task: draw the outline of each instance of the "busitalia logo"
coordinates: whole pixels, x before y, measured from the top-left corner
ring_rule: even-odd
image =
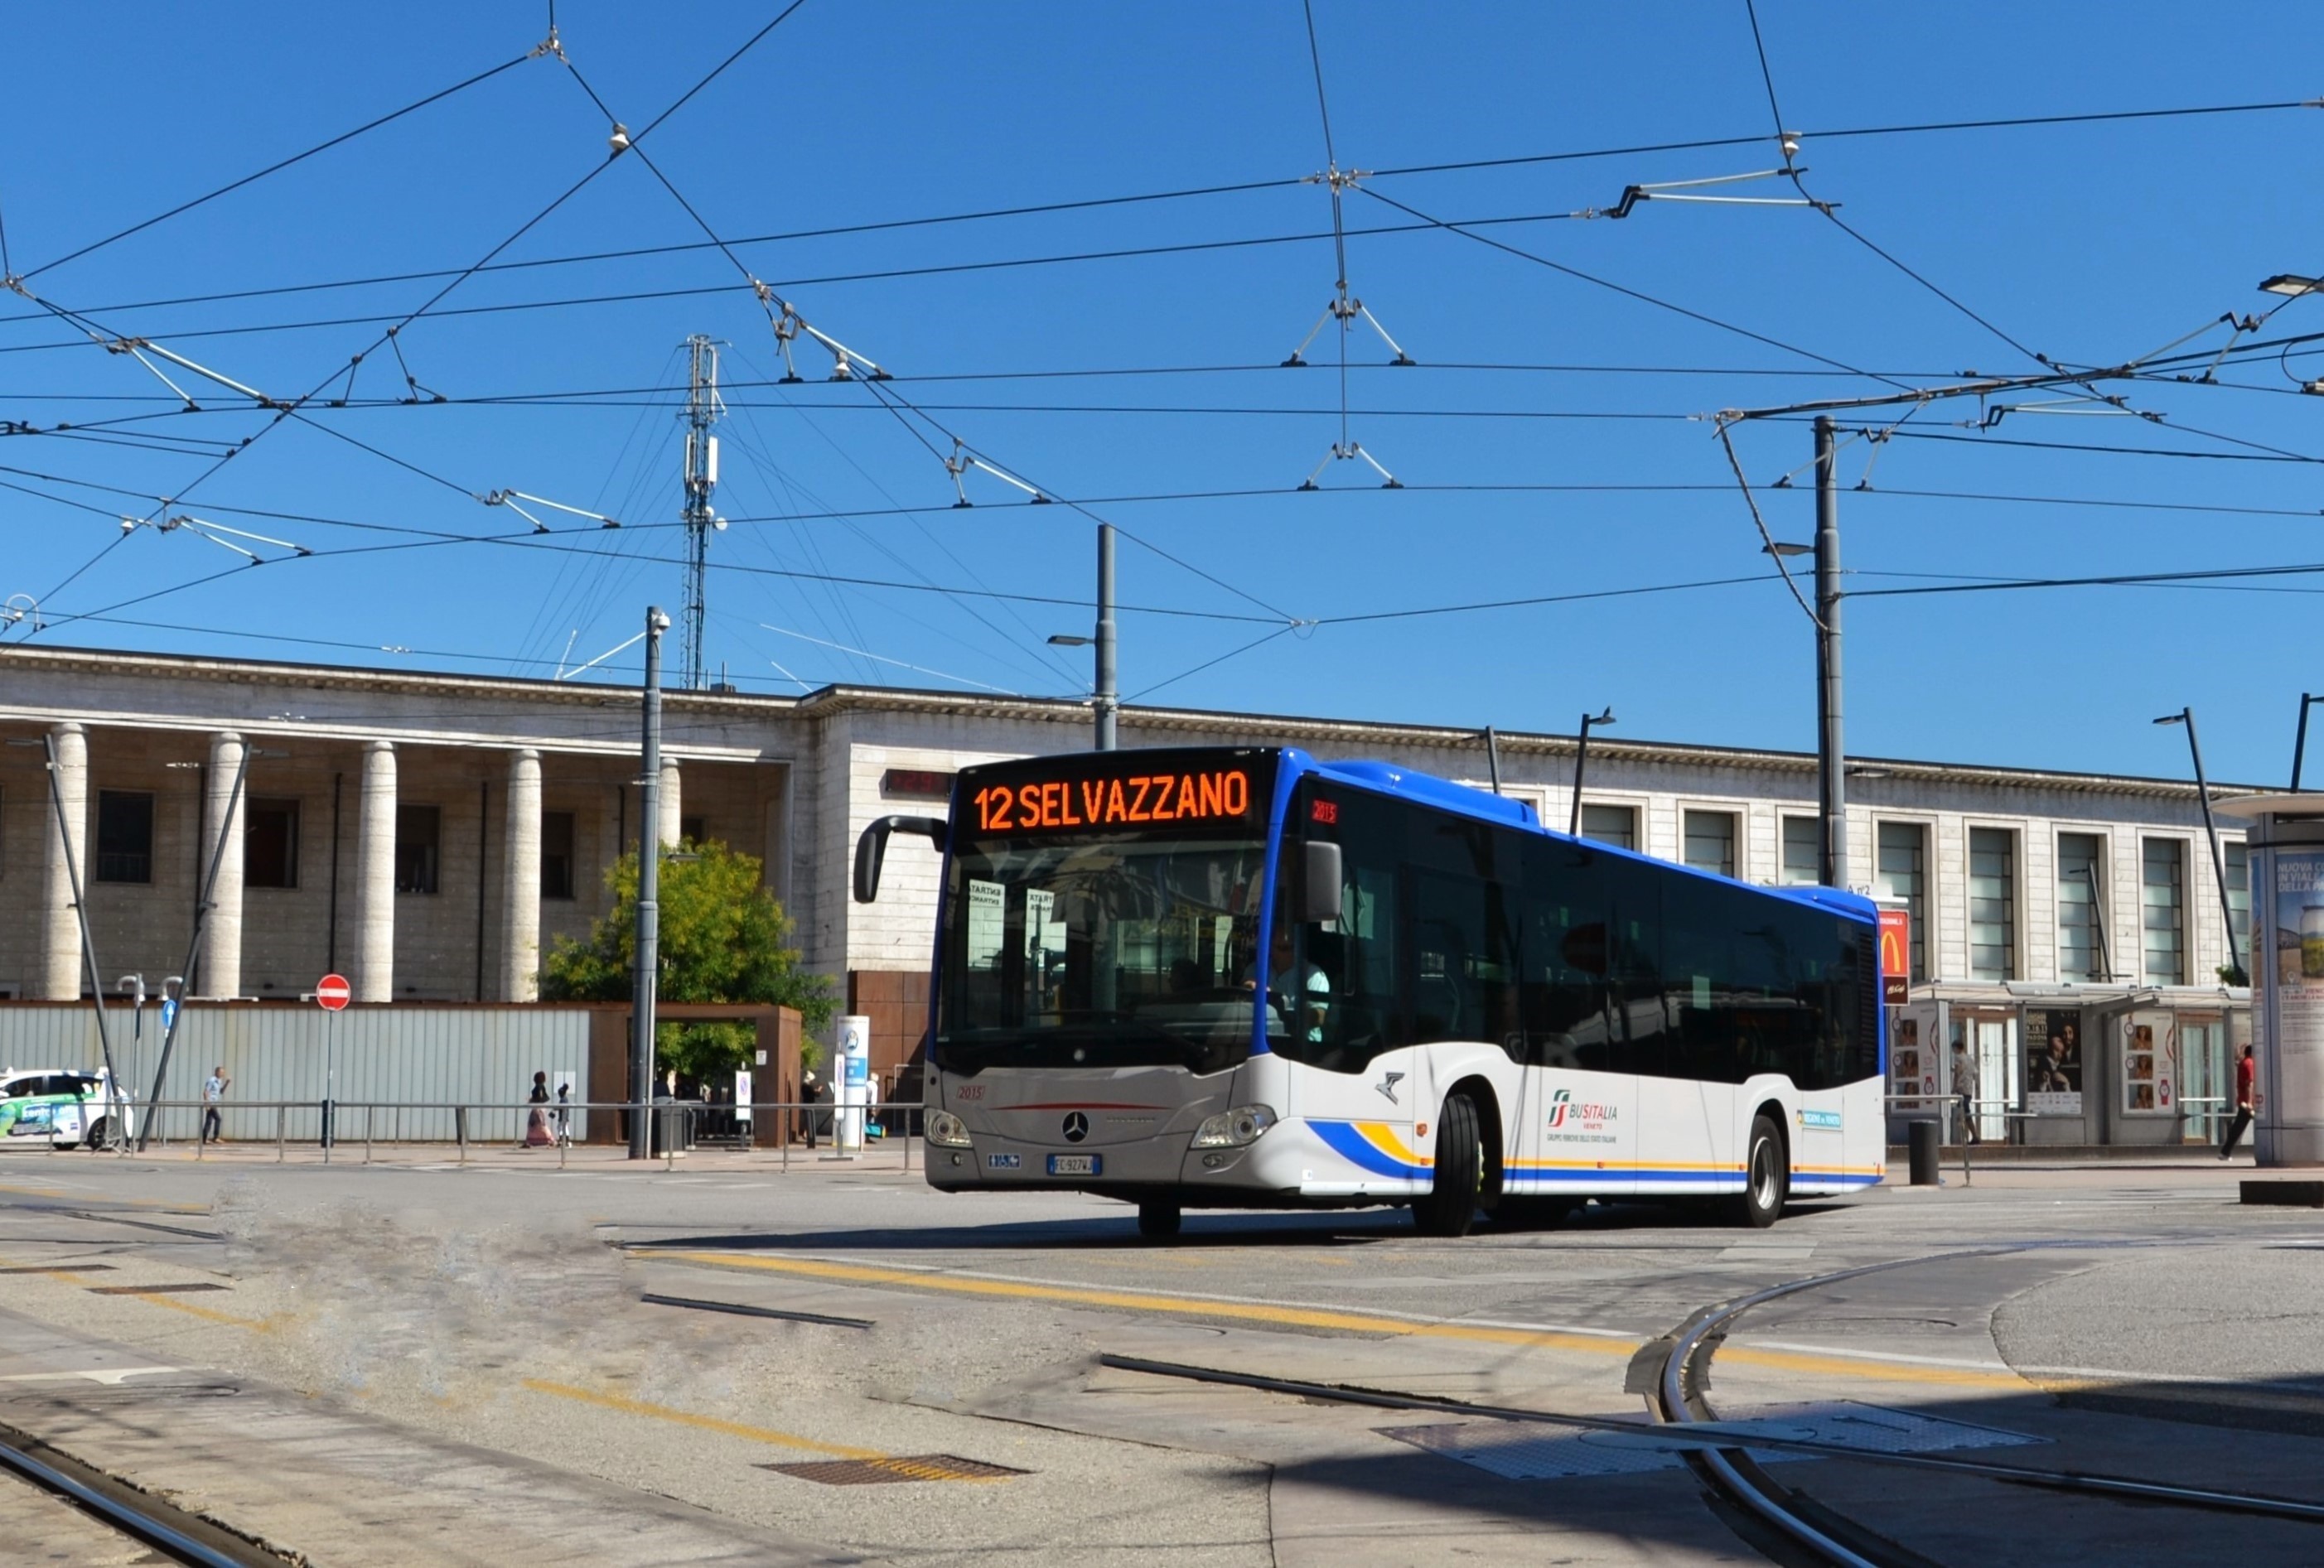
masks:
[[[1554,1092],[1547,1127],[1553,1130],[1563,1128],[1574,1123],[1598,1124],[1618,1118],[1618,1107],[1598,1102],[1581,1102],[1572,1100],[1569,1090],[1560,1089]]]

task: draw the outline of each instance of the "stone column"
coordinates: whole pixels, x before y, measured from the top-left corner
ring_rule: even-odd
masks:
[[[61,797],[64,824],[60,834],[45,779],[39,807],[45,825],[42,835],[45,850],[42,896],[42,958],[36,995],[42,1000],[76,1000],[80,997],[83,980],[83,955],[67,854],[68,835],[71,858],[85,883],[94,875],[88,853],[88,791],[85,731],[78,723],[61,723],[51,729],[57,758],[54,787]]]
[[[205,797],[197,877],[208,878],[213,853],[217,855],[217,875],[211,885],[211,905],[206,916],[199,958],[198,996],[230,999],[242,994],[242,973],[244,826],[248,787],[245,776],[239,796],[235,789],[246,752],[245,743],[236,733],[224,732],[213,735],[205,780]]]
[[[504,935],[500,998],[512,1002],[537,1000],[540,957],[541,791],[540,757],[536,750],[521,749],[512,753],[506,789],[506,825],[503,853]]]
[[[395,834],[397,800],[397,764],[392,743],[375,740],[365,747],[362,774],[355,873],[356,936],[354,982],[355,1000],[366,1003],[393,1001]]]
[[[675,846],[681,838],[682,802],[679,768],[677,762],[665,757],[660,766],[658,809],[658,840],[663,845]]]

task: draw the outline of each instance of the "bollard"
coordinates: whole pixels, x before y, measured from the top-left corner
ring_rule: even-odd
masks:
[[[459,1164],[465,1166],[467,1151],[467,1130],[466,1106],[455,1106],[454,1110]]]
[[[1908,1123],[1910,1185],[1942,1185],[1940,1168],[1941,1125],[1934,1119],[1916,1119]]]
[[[278,1164],[284,1163],[287,1129],[287,1105],[278,1102],[277,1106],[278,1121],[277,1135],[278,1153]]]
[[[374,1115],[374,1106],[367,1102],[364,1108],[364,1165],[372,1164],[373,1151]]]

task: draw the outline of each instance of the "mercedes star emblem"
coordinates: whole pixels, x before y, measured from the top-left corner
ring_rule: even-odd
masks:
[[[1084,1112],[1076,1111],[1067,1114],[1063,1122],[1063,1132],[1066,1141],[1077,1143],[1086,1138],[1089,1130],[1088,1118]]]

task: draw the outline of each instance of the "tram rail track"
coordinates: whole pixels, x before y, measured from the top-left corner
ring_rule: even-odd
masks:
[[[298,1561],[274,1553],[59,1451],[18,1428],[0,1425],[0,1473],[13,1476],[42,1492],[68,1503],[84,1516],[187,1568],[290,1568]]]
[[[1890,1261],[1794,1280],[1707,1307],[1690,1317],[1673,1337],[1656,1372],[1651,1425],[1617,1417],[1498,1406],[1352,1384],[1314,1382],[1107,1352],[1096,1358],[1106,1368],[1346,1404],[1616,1434],[1674,1449],[1720,1499],[1796,1547],[1837,1568],[1926,1568],[1931,1560],[1765,1475],[1751,1452],[1845,1461],[1963,1477],[2123,1502],[2171,1506],[2324,1526],[2324,1501],[2182,1485],[2128,1476],[1922,1453],[1895,1453],[1738,1427],[1720,1420],[1701,1394],[1704,1374],[1726,1333],[1743,1314],[1770,1302],[1863,1276],[1943,1259],[1924,1258]]]

